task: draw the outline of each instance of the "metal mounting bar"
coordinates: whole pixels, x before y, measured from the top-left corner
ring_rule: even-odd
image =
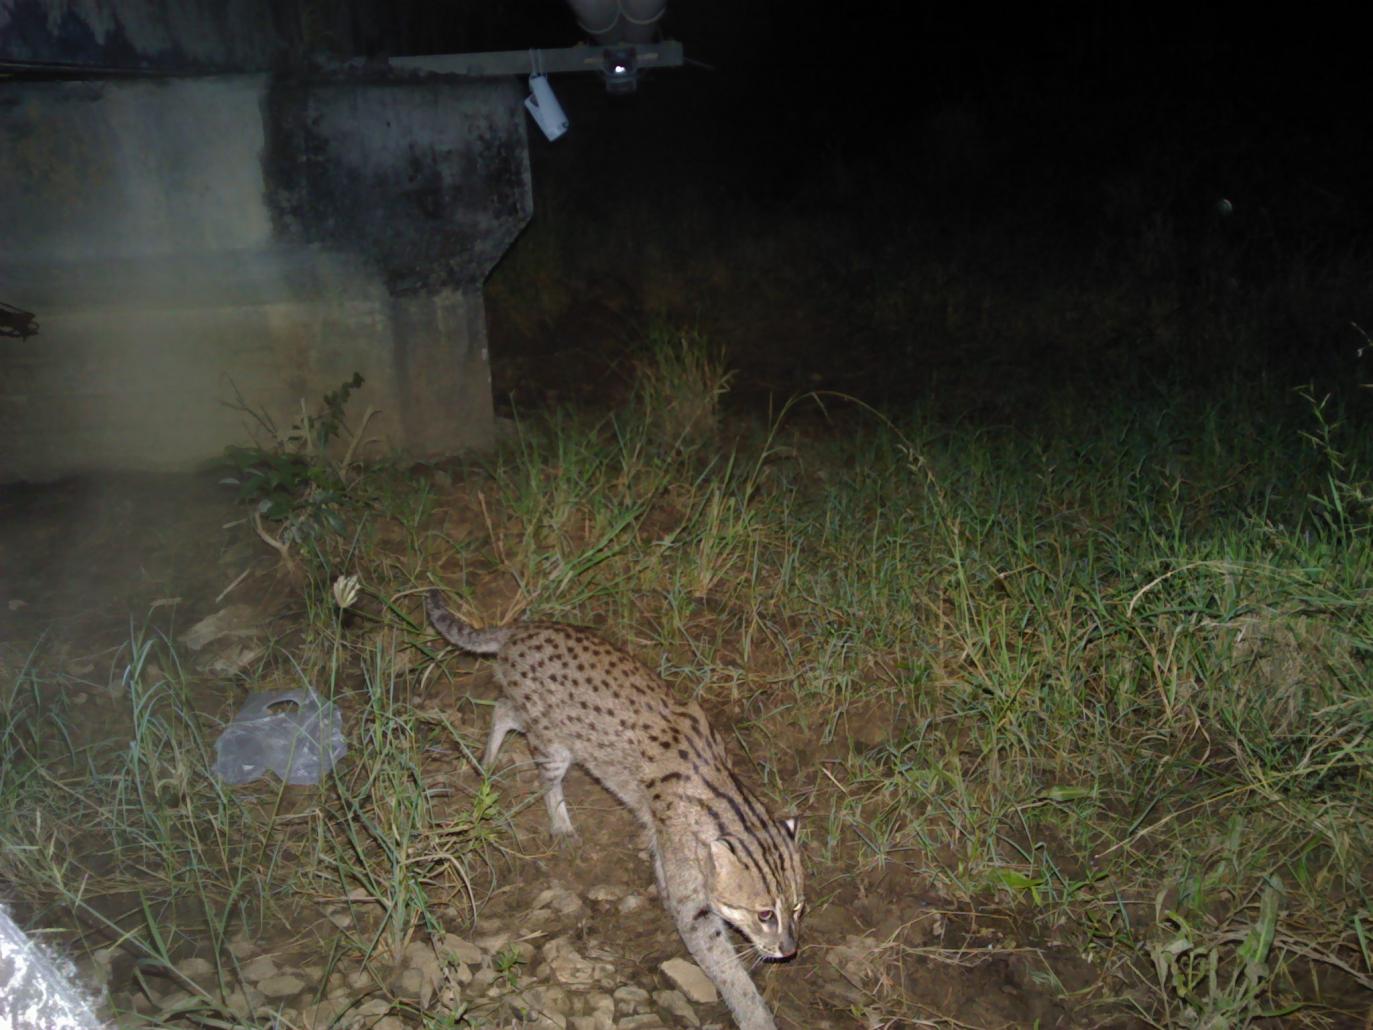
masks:
[[[393,57],[388,60],[392,68],[452,75],[488,77],[529,74],[537,70],[529,50],[464,54],[447,54]],[[538,70],[545,73],[586,72],[602,73],[606,51],[631,49],[624,45],[609,48],[590,44],[556,49],[536,49]],[[683,48],[679,41],[664,41],[656,44],[632,46],[639,70],[682,66],[684,62]]]

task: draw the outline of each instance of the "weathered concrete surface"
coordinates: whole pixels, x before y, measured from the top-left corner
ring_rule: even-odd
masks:
[[[68,0],[0,0],[0,58],[13,61],[126,68],[156,68],[182,70],[255,70],[268,68],[274,54],[280,51],[299,14],[296,3],[270,0],[120,0],[116,3],[75,3]]]
[[[464,85],[427,81],[416,79],[376,83],[275,81],[267,96],[268,147],[265,160],[269,202],[275,227],[282,239],[326,245],[375,265],[394,294],[411,294],[480,281],[510,245],[529,217],[529,184],[521,96],[513,82],[473,81]]]
[[[41,333],[26,340],[0,339],[0,481],[47,478],[101,468],[174,468],[196,466],[246,438],[244,415],[229,406],[238,396],[285,428],[304,399],[311,407],[356,371],[367,379],[352,405],[382,409],[368,434],[417,457],[488,445],[493,425],[480,283],[530,215],[529,175],[518,94],[513,85],[432,83],[275,85],[264,75],[156,82],[11,83],[0,96],[0,132],[10,142],[0,174],[0,300],[37,313]]]

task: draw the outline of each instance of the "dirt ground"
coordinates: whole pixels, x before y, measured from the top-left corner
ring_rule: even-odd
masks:
[[[210,477],[137,476],[8,490],[0,507],[0,564],[5,569],[0,644],[12,650],[30,647],[39,639],[92,687],[73,710],[78,736],[117,736],[127,730],[118,699],[102,688],[131,627],[149,616],[172,636],[229,604],[248,604],[288,624],[297,601],[273,568],[275,559],[242,524],[229,492]],[[784,1027],[890,1026],[1040,1027],[1129,1026],[1086,1003],[1098,972],[1010,914],[941,897],[931,889],[926,855],[903,853],[880,869],[856,867],[856,850],[841,844],[829,865],[810,855],[803,946],[797,960],[753,969]],[[523,806],[515,820],[516,837],[476,918],[457,901],[449,908],[445,928],[465,958],[463,998],[482,987],[469,1018],[481,1025],[545,1025],[621,1027],[730,1025],[721,1003],[682,1001],[660,966],[685,951],[652,893],[653,872],[632,817],[597,784],[575,771],[566,791],[581,842],[565,850],[549,850],[541,804]],[[254,987],[294,991],[274,1002],[297,1014],[294,1026],[326,1026],[369,983],[359,970],[334,967],[326,990],[310,978],[326,975],[318,956],[335,920],[367,916],[323,911],[309,933],[297,925],[265,938],[235,942],[242,969],[262,974]],[[456,658],[443,676],[431,676],[417,705],[453,717],[473,740],[484,735],[485,708],[464,701],[492,697],[495,687],[482,665]],[[760,746],[801,794],[802,815],[829,811],[825,792],[838,789],[817,768],[834,757],[782,725]],[[536,796],[536,780],[520,741],[503,754],[502,781],[511,806]],[[181,992],[150,999],[133,989],[126,964],[105,962],[113,997],[148,1013],[166,1012]],[[243,690],[205,676],[204,714],[212,737],[242,699]],[[860,741],[890,724],[891,712],[850,713],[849,736]],[[453,786],[477,776],[459,755],[430,771]],[[202,970],[206,956],[192,956],[187,971]],[[724,724],[733,713],[715,710],[711,717]],[[430,986],[428,1005],[444,1003]],[[363,1018],[365,1007],[356,1005],[347,1016]]]

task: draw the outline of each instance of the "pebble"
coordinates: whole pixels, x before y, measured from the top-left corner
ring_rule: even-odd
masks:
[[[561,915],[565,916],[574,914],[583,908],[583,902],[577,894],[559,884],[554,884],[540,893],[536,898],[533,909],[550,908]]]
[[[644,1011],[649,1007],[650,997],[648,990],[632,985],[625,985],[616,989],[613,993],[613,998],[617,1011],[623,1014],[630,1014]]]
[[[693,1027],[697,1027],[701,1024],[699,1018],[691,1005],[680,991],[674,990],[660,990],[653,992],[652,996],[658,1007],[684,1021]]]
[[[445,935],[442,946],[443,951],[456,957],[460,962],[470,966],[478,966],[482,964],[483,956],[481,949],[471,942],[457,935],[450,933]]]
[[[715,1004],[718,1000],[718,993],[713,983],[700,968],[688,960],[679,957],[675,957],[662,963],[659,968],[682,992],[691,1001],[698,1004]]]
[[[260,980],[255,986],[268,998],[281,998],[293,996],[305,990],[307,985],[300,977],[290,974],[280,974]]]
[[[196,957],[190,957],[177,964],[177,968],[182,975],[189,979],[197,981],[210,976],[214,973],[214,967],[208,960]],[[96,961],[100,960],[98,953]]]

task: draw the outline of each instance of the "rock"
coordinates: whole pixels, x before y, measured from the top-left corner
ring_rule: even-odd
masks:
[[[259,950],[255,942],[245,937],[239,937],[230,942],[228,949],[235,958],[242,960],[256,954]]]
[[[531,992],[531,999],[534,1003],[538,1013],[558,1024],[559,1028],[566,1027],[569,1013],[574,1009],[567,991],[559,986],[554,985],[537,989]]]
[[[267,979],[277,975],[277,968],[273,959],[266,955],[261,955],[242,966],[240,972],[243,978],[251,982],[255,982]]]
[[[245,988],[241,986],[235,986],[225,997],[224,1001],[229,1010],[242,1019],[250,1017],[263,1002],[264,998],[260,992],[254,988]]]
[[[488,966],[477,970],[473,975],[467,986],[469,994],[473,996],[479,996],[485,993],[497,978],[497,973]]]
[[[223,653],[217,655],[204,666],[205,673],[217,678],[231,678],[255,663],[264,652],[264,649],[258,646],[244,644],[230,647]]]
[[[622,886],[609,884],[595,885],[587,891],[587,898],[594,902],[615,902],[620,900],[630,893],[630,889]]]
[[[437,989],[444,981],[443,968],[433,947],[426,941],[413,941],[405,950],[403,960],[407,967],[401,977],[401,988],[408,996],[418,998],[421,1010],[427,1010]]]
[[[391,1002],[384,998],[374,997],[363,1002],[351,1011],[359,1017],[381,1017],[386,1015],[391,1007]]]
[[[682,992],[691,1001],[698,1004],[713,1004],[718,1002],[718,993],[714,985],[702,970],[692,962],[679,957],[675,957],[662,963],[659,968]]]
[[[316,1027],[329,1027],[333,1025],[340,1014],[348,1008],[351,999],[344,997],[330,997],[311,1007],[307,1007],[303,1013],[303,1022],[305,1026]]]
[[[682,1020],[691,1026],[696,1027],[700,1025],[699,1018],[686,998],[680,991],[672,990],[660,990],[653,992],[652,996],[659,1008]]]
[[[422,971],[415,968],[409,968],[402,972],[397,983],[397,993],[401,996],[408,999],[418,999],[422,1010],[426,1008],[428,999],[423,997],[427,981]]]
[[[353,919],[350,912],[344,907],[331,906],[325,910],[325,915],[327,919],[340,929],[346,930],[352,927],[353,923]]]
[[[198,982],[213,975],[214,967],[208,960],[196,957],[190,957],[177,964],[177,968],[184,977]],[[101,955],[97,953],[97,962],[101,962]],[[105,961],[101,963],[108,968],[109,962]]]
[[[564,916],[574,914],[583,908],[582,900],[577,894],[559,884],[554,884],[540,893],[535,900],[533,908],[550,908]]]
[[[855,935],[849,935],[843,944],[830,948],[824,959],[839,970],[847,981],[857,986],[863,986],[876,978],[881,968],[880,946],[873,938]]]
[[[647,905],[647,900],[641,895],[631,893],[622,898],[618,904],[617,909],[622,914],[629,914],[637,911],[643,908]]]
[[[560,983],[571,986],[591,986],[601,979],[614,975],[614,967],[608,963],[591,961],[582,956],[564,936],[551,940],[544,946],[543,955],[555,979]]]
[[[191,651],[198,651],[212,641],[225,636],[241,636],[253,633],[262,619],[259,614],[251,605],[238,604],[228,606],[216,613],[203,619],[182,635],[181,640]]]
[[[306,984],[300,977],[289,974],[280,974],[263,979],[255,984],[266,998],[281,998],[293,996],[305,990]]]
[[[585,995],[586,1007],[592,1015],[598,1017],[603,1014],[612,1024],[615,1011],[615,999],[608,993],[597,991]]]
[[[648,991],[633,985],[625,985],[616,989],[613,993],[613,999],[617,1011],[622,1014],[629,1014],[646,1011],[650,1003],[650,996]]]
[[[476,945],[457,935],[450,933],[445,935],[442,945],[442,951],[455,957],[461,962],[470,966],[478,966],[482,964],[483,958],[483,952]]]
[[[511,941],[513,934],[508,930],[499,930],[479,936],[475,939],[475,945],[487,954],[494,954],[499,952]]]
[[[657,1016],[652,1014],[645,1014],[626,1017],[620,1020],[617,1026],[619,1030],[667,1030]]]

